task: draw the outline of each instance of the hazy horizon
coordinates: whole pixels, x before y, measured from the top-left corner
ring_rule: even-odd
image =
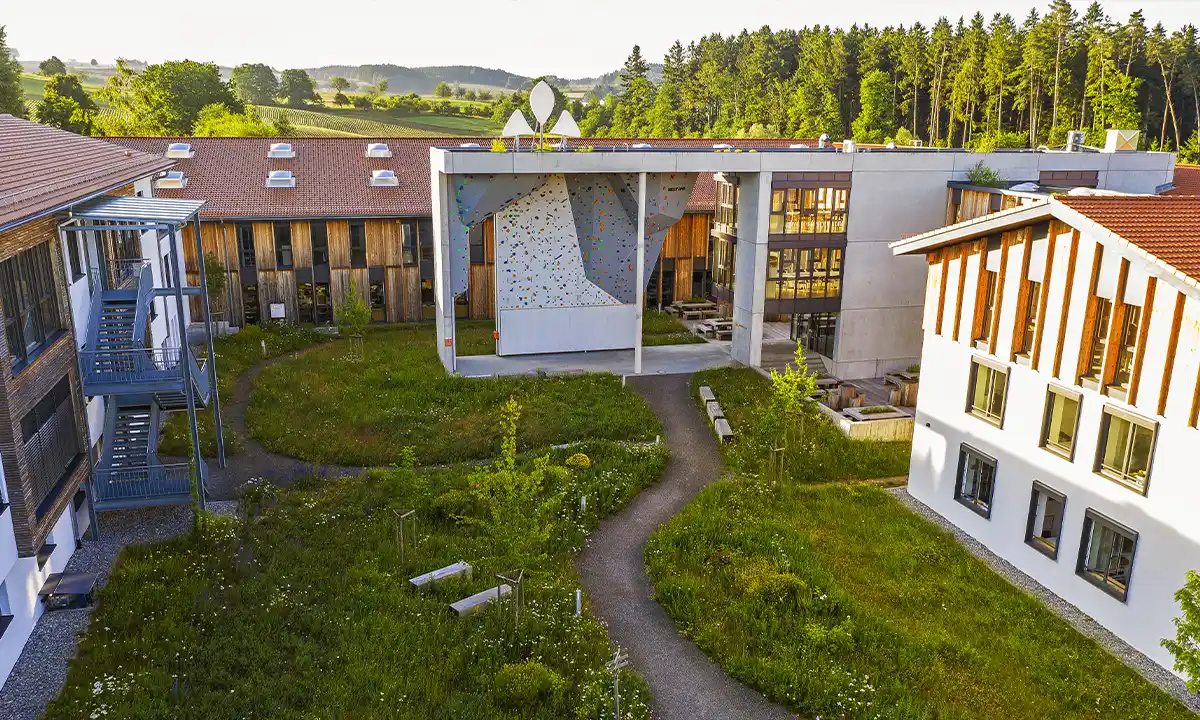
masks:
[[[912,0],[859,0],[825,7],[819,16],[798,3],[775,0],[744,0],[732,14],[727,3],[705,0],[644,3],[616,0],[574,18],[562,10],[564,3],[547,0],[509,0],[502,2],[463,0],[449,7],[424,7],[414,12],[377,0],[343,0],[335,14],[310,1],[285,10],[229,0],[209,0],[200,14],[193,5],[169,4],[117,12],[77,0],[65,0],[54,7],[55,16],[71,21],[47,22],[46,7],[27,3],[7,7],[0,14],[0,25],[7,25],[9,45],[19,50],[21,60],[40,60],[50,56],[111,64],[116,56],[156,62],[186,58],[232,66],[247,62],[263,62],[277,69],[334,65],[391,64],[405,66],[475,65],[530,76],[553,74],[570,78],[593,77],[619,68],[636,43],[650,62],[658,62],[676,38],[685,44],[715,32],[727,34],[768,25],[776,29],[815,25],[930,25],[943,15],[957,21],[945,4]],[[1160,22],[1171,30],[1198,19],[1200,0],[1111,0],[1102,4],[1110,19],[1123,22],[1133,10],[1142,9],[1149,27]],[[962,9],[965,14],[1007,12],[1019,22],[1035,7],[1041,14],[1050,3],[1014,3],[997,0],[982,0]],[[1091,0],[1070,0],[1081,15]]]

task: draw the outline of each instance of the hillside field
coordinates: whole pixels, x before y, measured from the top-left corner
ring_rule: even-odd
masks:
[[[321,110],[283,108],[274,106],[255,106],[263,119],[274,123],[285,113],[299,135],[332,136],[397,137],[476,136],[496,135],[500,127],[490,120],[460,116],[443,116],[428,114],[413,116],[395,117],[379,112],[328,108]]]

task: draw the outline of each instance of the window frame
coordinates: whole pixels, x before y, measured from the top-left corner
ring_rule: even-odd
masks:
[[[403,267],[413,267],[419,265],[419,256],[417,220],[407,219],[401,222],[401,263]]]
[[[311,221],[309,230],[310,234],[310,243],[312,262],[312,267],[323,266],[328,267],[330,264],[330,259],[328,239],[328,226],[326,221]],[[317,232],[317,228],[320,228],[320,233]],[[318,243],[318,236],[320,239]]]
[[[365,222],[359,221],[351,221],[348,226],[348,240],[350,268],[367,268],[367,243],[365,229]]]
[[[272,222],[272,233],[276,266],[276,270],[287,270],[294,269],[294,259],[291,222]],[[283,263],[284,253],[286,253],[289,262]]]
[[[239,259],[239,268],[256,269],[257,265],[255,242],[253,225],[250,223],[237,223],[235,226],[235,232],[237,243]]]
[[[70,232],[63,232],[64,240],[67,246],[68,259],[72,285],[86,276],[79,243],[81,242],[80,233]]]
[[[55,275],[51,244],[48,240],[18,253],[0,263],[0,303],[11,362],[11,370],[14,376],[27,367],[43,352],[54,344],[66,331]]]
[[[1152,473],[1158,437],[1159,422],[1127,411],[1108,402],[1102,408],[1093,471],[1097,475],[1142,495],[1147,496]],[[1135,427],[1139,426],[1150,430],[1151,434],[1150,446],[1146,463],[1145,478],[1141,485],[1129,479],[1127,475],[1104,471],[1104,458],[1111,429],[1111,422],[1113,418],[1128,422]],[[1127,468],[1131,457],[1134,435],[1131,429],[1129,446],[1125,454]]]
[[[1080,425],[1082,414],[1083,394],[1067,387],[1052,383],[1047,388],[1039,447],[1069,462],[1073,462],[1078,445]],[[1055,395],[1061,396],[1075,401],[1077,405],[1075,416],[1075,434],[1069,452],[1049,443],[1049,439],[1052,405],[1052,400]]]
[[[1076,566],[1076,575],[1095,587],[1123,603],[1127,603],[1129,590],[1135,566],[1140,537],[1136,531],[1089,507],[1085,512],[1081,533]],[[1128,577],[1121,587],[1117,587],[1109,580],[1095,577],[1093,573],[1086,569],[1087,561],[1092,539],[1099,524],[1120,535],[1124,535],[1134,543],[1130,553]]]
[[[1003,428],[1007,407],[1007,396],[1009,387],[1010,375],[1008,366],[994,361],[982,355],[975,354],[971,355],[971,366],[969,374],[969,381],[965,412],[998,428]],[[981,367],[1004,376],[1005,382],[1002,402],[999,415],[995,418],[975,411],[974,401],[976,389],[976,380],[978,371]]]
[[[1035,479],[1032,484],[1029,511],[1026,529],[1025,544],[1052,560],[1057,561],[1062,544],[1067,502],[1067,496],[1060,492]],[[1059,502],[1061,507],[1057,520],[1057,540],[1052,549],[1034,534],[1039,495],[1044,495]]]
[[[966,443],[961,443],[959,450],[959,458],[955,480],[954,497],[955,501],[985,519],[990,520],[994,504],[994,499],[998,474],[998,463],[996,458]],[[968,456],[973,456],[977,459],[991,466],[990,491],[985,505],[980,504],[977,499],[973,501],[963,494],[963,489]]]

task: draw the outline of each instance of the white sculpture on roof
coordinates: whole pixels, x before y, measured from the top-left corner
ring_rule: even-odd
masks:
[[[514,111],[501,132],[501,137],[507,138],[511,137],[516,140],[515,150],[519,151],[519,140],[522,135],[537,136],[539,148],[546,129],[546,124],[553,112],[556,103],[554,91],[543,79],[530,92],[529,103],[537,125],[536,131],[531,128],[520,108]],[[581,132],[574,118],[564,108],[553,128],[554,132],[564,138],[560,144],[560,148],[566,149],[565,137],[581,138]]]

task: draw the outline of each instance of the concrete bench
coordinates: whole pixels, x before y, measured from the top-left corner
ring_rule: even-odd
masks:
[[[731,427],[726,419],[722,418],[719,418],[714,421],[714,430],[721,442],[729,442],[733,440],[734,434]]]
[[[409,579],[409,582],[413,587],[420,588],[426,585],[450,578],[457,577],[464,577],[468,579],[472,577],[472,568],[469,564],[460,561],[439,569]]]
[[[715,395],[709,386],[701,386],[699,389],[699,394],[701,399],[706,402],[712,401],[716,401]]]
[[[512,591],[512,587],[506,583],[487,589],[451,604],[450,608],[460,617],[480,612],[490,603],[509,595]]]
[[[715,423],[716,419],[724,418],[723,411],[716,400],[706,401],[706,409],[710,422]]]

